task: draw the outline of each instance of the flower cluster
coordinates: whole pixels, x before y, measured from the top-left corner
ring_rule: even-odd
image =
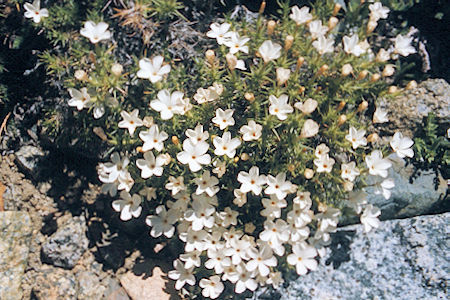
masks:
[[[282,19],[278,22],[265,20],[261,15],[253,22],[241,24],[232,21],[212,23],[206,35],[211,41],[210,48],[194,70],[199,74],[194,80],[183,73],[183,69],[164,52],[135,58],[135,65],[125,67],[117,63],[103,64],[110,57],[107,46],[99,59],[88,55],[90,72],[78,68],[69,90],[68,104],[78,111],[91,110],[100,127],[103,138],[111,144],[111,161],[99,164],[98,173],[104,191],[115,198],[111,205],[123,221],[144,216],[152,238],[177,238],[184,243],[184,250],[173,263],[174,269],[167,274],[175,283],[176,289],[194,289],[198,284],[204,297],[218,298],[230,282],[236,293],[255,290],[259,286],[270,285],[277,289],[283,281],[281,265],[288,265],[301,276],[318,268],[317,257],[324,255],[345,209],[359,216],[366,232],[378,227],[380,210],[367,201],[368,187],[388,199],[395,184],[389,174],[393,161],[413,157],[412,140],[398,132],[390,139],[390,149],[382,147],[377,133],[367,134],[370,128],[389,121],[386,112],[377,107],[373,95],[386,95],[387,83],[381,77],[391,77],[395,71],[392,63],[398,58],[415,52],[411,37],[398,35],[387,49],[379,47],[373,34],[379,20],[387,18],[389,10],[378,2],[365,6],[370,17],[362,21],[360,29],[340,26],[339,4],[325,15],[307,7],[285,7]],[[79,32],[84,42],[95,44],[98,51],[114,37],[107,23],[87,21]],[[98,78],[100,73],[110,76],[104,83]]]

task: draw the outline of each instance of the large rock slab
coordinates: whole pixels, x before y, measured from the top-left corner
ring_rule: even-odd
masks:
[[[267,292],[260,294],[259,299],[280,299],[289,300],[300,299],[304,300],[313,299],[346,299],[350,300],[367,299],[447,299],[447,284],[450,272],[450,255],[449,230],[450,213],[439,215],[421,216],[408,219],[383,221],[378,230],[365,234],[361,225],[356,225],[340,228],[329,253],[322,259],[318,270],[297,278],[289,283],[287,287],[280,290],[276,294]]]
[[[5,300],[9,300],[22,299],[22,293],[21,284],[24,271],[26,267],[29,250],[29,246],[32,232],[32,223],[28,213],[15,211],[0,212],[0,299]]]

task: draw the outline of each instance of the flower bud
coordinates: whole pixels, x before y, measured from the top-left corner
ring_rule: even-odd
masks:
[[[248,234],[252,234],[256,228],[256,226],[252,223],[246,223],[244,226],[244,231]]]
[[[338,18],[337,18],[333,16],[334,17],[330,17],[328,23],[328,28],[330,31],[335,28],[339,21]]]
[[[230,70],[234,70],[237,64],[237,57],[234,55],[230,53],[229,52],[226,56],[226,60],[229,68]]]
[[[341,73],[343,77],[347,76],[352,73],[353,69],[351,64],[346,64],[342,66],[342,68]]]
[[[276,22],[272,20],[270,20],[267,25],[267,31],[268,35],[271,35],[274,31],[276,24]]]
[[[93,131],[101,140],[105,141],[109,140],[108,139],[104,131],[101,127],[95,127],[94,126]]]
[[[172,139],[173,144],[178,145],[179,144],[179,140],[177,136],[172,136],[171,141]]]
[[[215,59],[215,53],[214,51],[210,49],[205,52],[205,56],[207,60],[210,64],[214,64],[213,63]]]
[[[337,111],[340,111],[345,107],[346,103],[345,101],[341,101],[339,104],[338,109],[337,107]]]
[[[164,158],[164,164],[167,165],[171,162],[171,156],[167,153],[163,153],[165,154],[160,154],[161,157]]]
[[[307,119],[302,128],[300,137],[303,138],[307,138],[315,136],[318,132],[319,130],[319,126],[314,120],[310,119]]]
[[[123,67],[122,65],[118,63],[114,63],[111,68],[111,73],[115,75],[115,76],[119,76],[121,75],[123,71]]]
[[[318,103],[316,100],[309,98],[303,103],[299,102],[295,104],[294,103],[294,107],[302,111],[302,113],[306,115],[310,114],[315,111],[318,105]]]
[[[347,119],[346,115],[340,115],[338,119],[338,125],[340,126],[344,124],[347,120]]]
[[[340,4],[336,3],[334,7],[332,15],[335,16],[336,16],[342,7]]]
[[[391,94],[396,93],[398,90],[396,86],[390,86],[388,90],[388,93]]]
[[[83,70],[77,70],[74,75],[77,80],[84,81],[88,80],[88,78],[87,73]]]
[[[296,68],[297,70],[300,69],[300,68],[304,62],[305,61],[304,57],[300,57],[297,59],[297,63]]]
[[[361,112],[367,109],[368,105],[368,102],[367,101],[363,101],[363,103],[362,101],[358,107],[357,112]]]
[[[324,64],[325,65],[322,65],[318,72],[318,75],[325,75],[329,68],[328,65]]]
[[[376,57],[376,62],[385,62],[389,60],[390,59],[390,55],[389,52],[384,49],[380,49]]]
[[[152,126],[154,123],[153,117],[149,116],[145,116],[143,120],[143,125],[148,128]]]
[[[278,85],[282,85],[285,83],[286,83],[290,76],[291,71],[289,69],[285,69],[280,67],[276,69],[276,71],[277,81]]]
[[[417,82],[414,80],[412,80],[407,84],[406,89],[408,89],[409,90],[417,88]]]
[[[306,168],[304,172],[304,177],[307,179],[311,179],[314,175],[314,171],[312,169]]]
[[[143,151],[141,146],[138,146],[136,149],[136,151],[140,153],[144,153],[144,151]]]
[[[381,78],[380,74],[373,74],[371,77],[371,82],[375,82],[379,80]]]
[[[326,212],[328,208],[326,204],[322,202],[318,201],[318,211],[323,213]]]
[[[237,156],[235,158],[234,156],[234,161],[236,164],[239,160],[239,157]]]
[[[246,92],[244,95],[244,97],[247,101],[252,102],[255,100],[254,94],[249,92]]]
[[[264,12],[266,5],[266,1],[263,1],[260,6],[259,10],[259,14],[262,14]]]
[[[366,33],[369,34],[373,32],[377,26],[378,25],[376,21],[370,20],[369,21],[367,25]]]
[[[250,156],[246,153],[242,153],[240,158],[241,158],[242,161],[246,161],[250,159]]]
[[[379,138],[379,135],[377,133],[373,133],[369,135],[368,134],[367,141],[371,143],[375,143]]]
[[[295,38],[291,35],[287,35],[285,39],[285,43],[284,48],[286,51],[290,49],[293,43],[294,39]]]
[[[384,77],[388,77],[393,75],[395,71],[395,69],[393,65],[391,64],[387,64],[389,65],[386,65],[382,73],[383,78]]]
[[[288,171],[292,173],[293,172],[295,171],[295,165],[291,164],[289,164],[287,168]]]
[[[303,94],[305,91],[307,89],[303,86],[302,85],[299,89],[299,94]]]
[[[352,191],[354,186],[354,184],[352,182],[348,181],[347,181],[343,183],[344,190],[348,192]]]
[[[364,70],[360,72],[357,79],[359,80],[363,80],[368,74],[368,71],[366,70]]]

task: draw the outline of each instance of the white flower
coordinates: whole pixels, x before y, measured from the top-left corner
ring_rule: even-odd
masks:
[[[134,180],[133,179],[128,171],[120,173],[120,174],[118,178],[119,185],[117,186],[118,190],[124,190],[128,192],[129,192],[134,184]]]
[[[329,37],[327,38],[324,36],[319,36],[317,40],[312,43],[312,44],[316,49],[319,53],[319,54],[323,55],[325,53],[332,53],[334,50],[334,39],[333,37]]]
[[[353,182],[358,175],[360,175],[360,172],[358,168],[356,168],[356,163],[354,162],[350,162],[350,163],[341,165],[341,176],[344,180],[348,180],[352,182]]]
[[[218,44],[221,45],[225,43],[227,36],[228,30],[230,29],[231,25],[228,23],[219,24],[217,23],[212,23],[210,26],[211,30],[207,32],[208,33],[206,35],[210,38],[215,38]]]
[[[308,269],[313,271],[317,269],[318,265],[317,261],[313,258],[317,255],[317,250],[313,247],[303,243],[299,243],[294,245],[292,249],[292,254],[287,256],[287,263],[296,267],[296,271],[298,275],[304,275],[307,273]]]
[[[144,142],[142,146],[142,151],[148,151],[154,149],[158,151],[162,150],[164,146],[164,141],[167,140],[168,136],[167,132],[161,131],[160,133],[158,126],[154,124],[146,131],[141,131],[139,134],[140,139]]]
[[[318,103],[317,101],[310,98],[309,98],[304,102],[298,102],[294,104],[294,107],[299,110],[306,115],[308,115],[315,111],[318,105]]]
[[[277,83],[280,85],[282,85],[287,82],[290,76],[291,71],[289,70],[291,69],[287,69],[279,67],[276,70],[277,79]]]
[[[306,210],[310,208],[312,204],[312,202],[310,196],[311,196],[310,192],[304,192],[298,191],[296,196],[293,200],[294,203],[299,205],[302,210]]]
[[[323,144],[318,145],[315,150],[315,155],[317,158],[321,158],[323,155],[328,154],[330,150],[327,146],[328,145],[321,143]]]
[[[391,189],[395,187],[395,183],[393,179],[391,178],[387,178],[381,182],[376,184],[374,188],[374,194],[382,194],[385,199],[389,199],[391,195]]]
[[[247,45],[246,47],[245,45],[250,39],[246,37],[241,37],[235,32],[229,32],[231,33],[227,36],[230,37],[224,41],[224,44],[228,47],[231,54],[234,54],[240,51],[243,52],[247,54],[249,49]]]
[[[165,158],[161,155],[159,155],[156,159],[154,155],[151,151],[144,153],[144,159],[137,159],[136,164],[136,165],[140,170],[141,168],[141,176],[144,180],[154,175],[157,176],[161,176],[163,172],[163,167],[165,164]]]
[[[269,98],[270,105],[269,108],[269,112],[271,115],[275,115],[279,120],[284,120],[287,118],[287,114],[292,113],[293,109],[291,105],[289,105],[288,100],[288,96],[284,94],[283,94],[278,97],[278,98],[273,95],[270,95]]]
[[[403,137],[402,133],[400,132],[396,132],[392,138],[390,142],[390,144],[394,152],[401,158],[408,157],[412,158],[414,156],[414,152],[411,148],[411,147],[414,143],[411,139],[407,137]]]
[[[225,174],[226,170],[226,163],[225,161],[215,160],[213,164],[215,168],[211,171],[215,174],[217,174],[218,178],[220,178]]]
[[[362,224],[363,224],[365,232],[369,232],[371,229],[375,228],[375,229],[379,227],[380,223],[378,217],[381,213],[380,208],[376,207],[371,204],[368,204],[365,209],[363,213],[360,218]]]
[[[377,2],[370,5],[369,4],[370,16],[370,20],[376,22],[380,19],[386,19],[388,16],[389,10],[390,12],[389,8],[382,6],[383,5],[379,2]]]
[[[222,292],[224,290],[224,286],[219,276],[215,275],[210,277],[209,278],[209,279],[204,278],[200,280],[199,284],[202,289],[203,287],[202,294],[205,298],[206,297],[213,299],[217,298]]]
[[[204,200],[200,198],[198,198],[193,201],[192,205],[192,209],[187,210],[184,215],[186,220],[192,222],[191,226],[193,231],[201,231],[204,227],[208,228],[212,228],[215,222],[214,217],[215,208]]]
[[[307,208],[303,208],[302,204],[294,203],[292,209],[287,215],[287,219],[288,223],[292,224],[297,228],[301,228],[305,226],[312,221],[312,219],[311,215],[312,211]],[[293,235],[291,231],[291,233],[291,238]],[[309,234],[309,229],[308,232],[308,236]]]
[[[308,25],[309,30],[311,34],[312,39],[315,39],[321,37],[319,36],[324,36],[327,32],[328,31],[328,27],[322,25],[322,21],[320,20],[317,20],[310,22]]]
[[[374,113],[373,118],[373,123],[382,123],[389,122],[389,120],[387,116],[387,111],[386,111],[382,109],[377,107]]]
[[[264,228],[265,230],[260,233],[259,238],[263,241],[272,243],[276,245],[280,245],[285,242],[289,239],[290,233],[288,229],[289,225],[282,219],[277,219],[275,223],[274,221],[268,220],[264,222]]]
[[[233,126],[235,124],[235,120],[232,116],[235,110],[231,109],[226,109],[225,111],[220,108],[219,107],[216,111],[216,115],[212,120],[212,122],[218,125],[219,125],[220,129],[223,130],[227,127],[229,126]]]
[[[185,267],[187,268],[196,267],[200,267],[201,261],[201,257],[200,259],[201,252],[197,250],[193,251],[190,251],[184,254],[182,254],[180,255],[180,259],[185,262]]]
[[[249,171],[248,173],[243,171],[239,172],[238,175],[237,179],[241,184],[240,190],[242,193],[246,193],[250,191],[252,191],[255,195],[259,195],[260,194],[262,190],[262,184],[263,186],[266,182],[266,176],[262,175],[259,175],[259,169],[257,166],[253,166]]]
[[[243,292],[247,289],[254,291],[258,286],[256,280],[252,278],[254,277],[251,273],[247,271],[244,265],[240,265],[237,267],[239,275],[238,279],[235,284],[235,292],[239,294]]]
[[[84,108],[90,107],[89,106],[91,97],[90,96],[87,91],[87,88],[81,88],[81,90],[78,90],[73,88],[69,88],[68,90],[70,95],[72,98],[68,101],[68,105],[71,106],[75,107],[80,111]]]
[[[189,139],[185,139],[183,143],[183,151],[177,154],[177,159],[183,164],[188,164],[191,171],[196,172],[200,170],[202,165],[208,165],[211,161],[210,155],[206,153],[209,147],[208,143],[204,142],[199,142],[195,144]]]
[[[165,89],[158,92],[157,97],[159,99],[152,100],[150,103],[151,108],[161,113],[161,117],[164,121],[172,118],[174,114],[183,114],[184,110],[182,99],[185,94],[179,91],[176,91],[171,94],[167,89]]]
[[[137,73],[137,77],[150,80],[151,83],[155,83],[163,79],[163,76],[169,73],[171,69],[170,65],[163,65],[164,58],[159,55],[152,59],[144,58],[139,61],[139,65],[140,69]]]
[[[47,9],[45,8],[41,9],[40,6],[40,0],[34,0],[32,4],[30,3],[24,3],[24,7],[26,11],[23,15],[27,18],[32,18],[35,23],[39,23],[43,17],[48,17],[49,13]]]
[[[112,183],[116,181],[121,174],[127,172],[126,168],[129,163],[129,159],[125,155],[122,159],[116,151],[111,154],[111,161],[113,162],[101,163],[99,166],[99,179],[104,183]]]
[[[139,191],[139,195],[143,196],[145,198],[149,201],[153,200],[151,199],[156,199],[156,188],[150,187],[144,187]]]
[[[177,222],[178,217],[178,213],[171,209],[167,212],[164,205],[161,205],[156,208],[156,212],[157,216],[151,215],[146,218],[146,224],[151,227],[150,235],[155,238],[160,236],[163,234],[168,238],[172,237],[175,231],[175,227],[172,225]]]
[[[389,60],[390,58],[390,52],[385,50],[386,49],[380,49],[376,57],[376,61],[379,62],[385,62]]]
[[[319,172],[317,173],[324,172],[330,173],[335,162],[336,161],[332,158],[330,158],[328,154],[327,154],[313,161],[317,168],[317,170],[315,171]]]
[[[225,228],[230,226],[231,225],[237,225],[237,216],[240,214],[236,211],[233,211],[230,207],[226,207],[223,212],[221,212],[220,211],[219,216],[222,221],[221,226]]]
[[[400,35],[397,35],[395,39],[394,53],[395,53],[399,54],[403,56],[407,56],[410,54],[416,53],[415,49],[411,44],[413,37],[409,37]]]
[[[219,156],[222,155],[226,155],[230,158],[234,158],[234,157],[236,153],[236,148],[240,146],[241,145],[241,141],[237,138],[231,138],[231,133],[229,132],[224,132],[222,137],[214,137],[213,142],[214,145],[216,149],[215,148],[214,154]]]
[[[353,34],[352,36],[348,37],[349,36],[344,36],[343,39],[344,51],[349,54],[352,54],[358,57],[365,52],[359,45],[359,39],[357,34]]]
[[[177,194],[181,191],[184,191],[186,188],[184,182],[184,177],[182,176],[180,176],[176,178],[173,176],[169,176],[168,181],[169,181],[165,186],[166,189],[172,191],[172,196],[176,195]]]
[[[185,251],[187,252],[191,252],[195,250],[202,251],[206,249],[207,247],[205,240],[207,236],[207,232],[203,230],[195,231],[191,228],[187,229],[187,234],[185,240],[186,244],[185,245]],[[182,230],[177,230],[180,232],[185,232],[186,230],[180,231]]]
[[[259,48],[258,51],[265,63],[266,63],[272,60],[278,59],[281,55],[281,51],[282,47],[278,44],[274,43],[270,40],[265,40]]]
[[[120,217],[121,221],[129,221],[132,217],[137,218],[140,216],[142,210],[141,203],[141,196],[135,193],[132,197],[127,191],[122,191],[120,194],[120,199],[112,202],[113,209],[117,212],[121,212]]]
[[[370,155],[366,156],[365,161],[369,170],[369,174],[374,175],[378,175],[384,178],[387,177],[388,173],[387,169],[388,169],[392,166],[391,162],[387,159],[384,159],[381,151],[379,150],[374,150]]]
[[[240,59],[239,59],[234,55],[230,53],[229,52],[226,56],[226,60],[229,68],[230,68],[230,70],[238,69],[242,70],[246,70],[246,68],[244,60]]]
[[[195,184],[197,184],[196,194],[199,195],[203,193],[207,194],[211,197],[215,195],[220,189],[217,185],[220,181],[215,177],[210,175],[210,171],[204,171],[201,177],[195,178],[194,180]]]
[[[172,270],[168,272],[168,277],[174,280],[177,280],[175,285],[175,289],[180,290],[186,283],[190,285],[194,285],[196,281],[194,275],[192,274],[193,268],[185,268],[183,264],[180,260],[176,259],[173,263],[175,270]]]
[[[282,273],[280,272],[272,272],[269,274],[269,278],[267,281],[268,284],[272,284],[272,286],[274,289],[278,289],[281,285],[283,282],[284,284],[284,280],[282,277]]]
[[[360,146],[366,146],[367,144],[367,140],[364,136],[366,132],[364,129],[358,130],[356,130],[353,126],[349,128],[349,134],[345,136],[346,140],[350,141],[352,143],[352,147],[353,149],[357,149]]]
[[[360,214],[364,205],[367,204],[367,193],[362,190],[357,190],[359,191],[353,191],[349,192],[348,197],[349,198],[347,202],[346,201],[347,206],[351,208],[358,214]]]
[[[96,24],[92,21],[88,21],[84,23],[84,28],[81,29],[80,32],[81,35],[87,38],[89,38],[90,42],[95,44],[102,40],[106,40],[111,38],[111,32],[106,29],[110,26],[107,23],[103,22]]]
[[[213,86],[208,87],[207,89],[201,88],[199,88],[193,98],[200,104],[217,100],[219,98],[223,91],[223,86],[222,84],[214,83]]]
[[[240,133],[243,134],[243,140],[246,141],[257,140],[261,137],[262,133],[262,125],[257,124],[254,120],[250,120],[247,125],[243,125],[240,129]]]
[[[305,121],[302,128],[300,137],[303,138],[307,138],[315,136],[318,132],[319,130],[319,126],[314,120],[310,119],[309,119]]]
[[[280,200],[285,198],[290,191],[292,187],[292,183],[291,182],[286,180],[286,173],[282,172],[283,173],[280,173],[275,177],[271,175],[266,176],[268,187],[264,190],[265,194],[270,195],[274,194]]]
[[[221,249],[213,249],[211,248],[207,250],[207,255],[209,259],[205,262],[205,268],[210,269],[214,269],[215,273],[219,274],[223,273],[224,269],[224,267],[230,266],[231,265],[231,261],[229,257],[225,256],[224,251]]]
[[[253,250],[248,252],[251,259],[246,265],[246,269],[251,272],[257,269],[262,276],[267,276],[270,272],[269,267],[275,267],[277,264],[277,260],[273,254],[272,250],[266,246],[260,250],[252,249]]]
[[[312,15],[309,13],[310,9],[310,8],[305,6],[300,9],[299,10],[298,6],[293,6],[291,9],[291,13],[289,16],[292,20],[296,22],[297,25],[300,25],[307,22],[312,20]]]
[[[142,126],[143,126],[143,121],[138,117],[139,113],[139,109],[135,109],[130,113],[125,112],[127,111],[123,111],[122,110],[121,115],[123,119],[118,125],[119,128],[127,128],[128,130],[130,135],[133,135],[136,128]]]
[[[187,129],[185,133],[188,138],[190,139],[193,144],[198,144],[196,143],[204,142],[208,139],[209,135],[208,131],[203,131],[203,125],[199,124],[194,128],[196,129]]]
[[[270,195],[270,199],[266,198],[262,198],[262,202],[264,209],[259,213],[263,216],[269,219],[273,219],[282,217],[281,216],[281,208],[283,208],[287,206],[287,204],[286,200],[282,199],[278,199],[276,195]]]
[[[242,207],[247,201],[247,193],[242,192],[240,189],[235,189],[233,193],[234,193],[235,198],[233,201],[233,203],[239,207]]]

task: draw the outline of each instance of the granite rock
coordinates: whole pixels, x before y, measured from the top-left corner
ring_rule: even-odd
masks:
[[[27,263],[30,242],[32,231],[32,223],[28,213],[16,211],[5,211],[0,213],[0,299],[8,300],[22,299],[22,291],[21,286],[22,280]]]
[[[275,292],[261,291],[255,297],[259,299],[286,299],[346,299],[350,300],[367,299],[447,299],[447,285],[450,272],[450,255],[449,230],[450,213],[445,214],[422,216],[407,219],[383,221],[378,230],[365,234],[361,225],[354,225],[340,228],[327,255],[321,261],[318,270],[290,281],[288,286]]]
[[[22,147],[15,153],[16,157],[16,162],[21,171],[31,176],[32,178],[37,179],[41,173],[41,168],[39,168],[39,165],[45,156],[45,152],[40,148],[31,145],[27,145]]]
[[[70,218],[66,224],[60,228],[52,235],[48,239],[44,244],[42,248],[42,255],[43,261],[52,265],[69,269],[73,268],[88,247],[89,241],[86,236],[86,230],[87,230],[84,217],[78,217]]]
[[[92,272],[88,271],[81,271],[76,274],[76,278],[78,282],[78,298],[86,300],[96,300],[101,299],[106,289],[106,287],[101,284],[99,276],[98,276]]]
[[[50,268],[44,269],[37,273],[34,279],[35,283],[33,289],[33,294],[36,299],[41,300],[69,300],[78,299],[78,286],[77,281],[73,273],[67,270],[59,268],[49,267]]]

